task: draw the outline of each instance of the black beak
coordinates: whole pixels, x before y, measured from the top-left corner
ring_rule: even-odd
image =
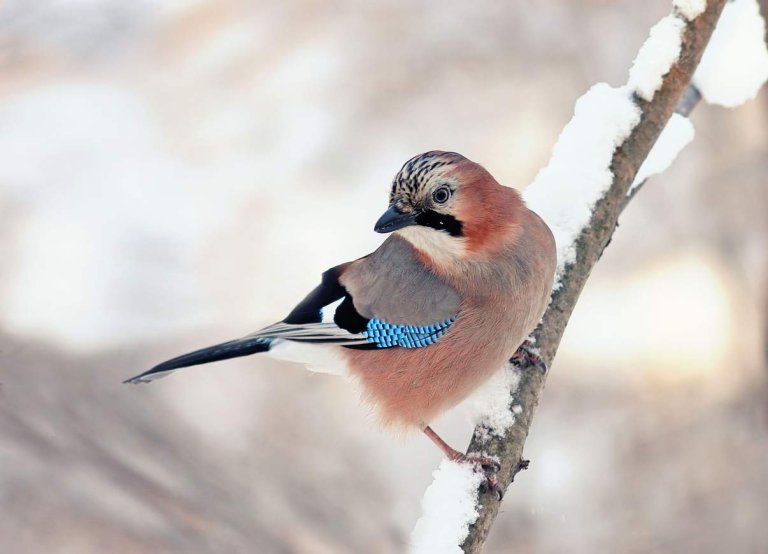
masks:
[[[396,209],[395,205],[391,205],[388,209],[379,219],[375,225],[374,230],[379,233],[389,233],[416,223],[417,211],[413,211],[409,213],[404,213]]]

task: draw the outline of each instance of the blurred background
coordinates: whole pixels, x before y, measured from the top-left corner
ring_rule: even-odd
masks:
[[[371,226],[386,206],[389,181],[406,159],[428,149],[456,150],[483,164],[503,183],[524,189],[545,161],[577,98],[598,80],[620,85],[651,25],[669,11],[669,0],[422,1],[236,1],[7,0],[0,5],[0,517],[0,552],[16,553],[402,553],[441,453],[423,437],[377,431],[355,388],[334,377],[310,374],[299,367],[254,357],[188,370],[143,388],[119,382],[173,355],[244,334],[283,317],[326,268],[374,249],[381,240]],[[653,178],[621,218],[621,227],[595,270],[569,326],[525,449],[532,465],[510,489],[487,546],[487,553],[768,552],[768,385],[766,374],[768,291],[768,96],[765,92],[735,111],[702,105],[693,112],[696,137],[665,175]],[[436,429],[459,448],[468,443],[472,425],[458,411],[437,422]]]

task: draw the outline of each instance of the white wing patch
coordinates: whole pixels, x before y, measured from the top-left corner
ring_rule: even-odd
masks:
[[[309,370],[316,372],[344,376],[348,375],[348,368],[343,358],[335,347],[322,345],[301,343],[287,340],[276,340],[267,354],[270,358],[286,361],[305,364]]]
[[[324,323],[333,323],[335,313],[340,304],[343,302],[344,298],[342,297],[336,301],[329,304],[320,309],[321,321]]]

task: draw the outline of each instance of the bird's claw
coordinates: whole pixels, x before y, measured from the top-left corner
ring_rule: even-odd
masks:
[[[516,365],[530,364],[537,368],[542,374],[546,374],[548,369],[546,363],[543,359],[532,341],[527,338],[519,347],[512,357],[511,362]]]
[[[486,493],[490,492],[495,494],[498,501],[503,500],[504,492],[494,474],[489,473],[484,471],[485,480],[480,484],[480,490],[482,493]]]
[[[486,458],[480,463],[480,467],[485,471],[490,471],[496,474],[501,468],[501,464],[497,461],[491,458]]]
[[[465,463],[473,465],[477,471],[482,473],[486,479],[480,484],[480,489],[482,493],[490,492],[495,493],[498,500],[502,499],[504,493],[497,480],[496,473],[501,469],[501,465],[496,459],[485,456],[477,455],[470,455],[458,453],[452,460],[459,463]]]

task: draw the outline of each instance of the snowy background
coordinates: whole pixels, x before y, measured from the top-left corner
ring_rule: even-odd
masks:
[[[270,3],[183,1],[151,2],[10,0],[0,5],[0,518],[3,553],[399,552],[404,549],[440,452],[421,436],[392,436],[376,430],[352,387],[335,379],[255,357],[187,371],[147,387],[120,386],[120,381],[174,354],[243,334],[283,317],[327,267],[368,252],[381,240],[371,226],[385,206],[389,180],[408,157],[431,148],[455,150],[485,165],[502,183],[523,188],[544,164],[578,97],[595,81],[621,84],[651,25],[669,11],[669,1],[411,2]],[[768,510],[768,383],[765,364],[768,300],[768,96],[765,92],[734,111],[703,105],[692,116],[697,136],[665,174],[656,178],[636,198],[587,286],[566,334],[526,449],[532,468],[517,478],[487,546],[490,553],[521,552],[756,552],[768,549],[763,517]],[[472,426],[459,414],[450,414],[435,427],[456,445],[466,444]]]

